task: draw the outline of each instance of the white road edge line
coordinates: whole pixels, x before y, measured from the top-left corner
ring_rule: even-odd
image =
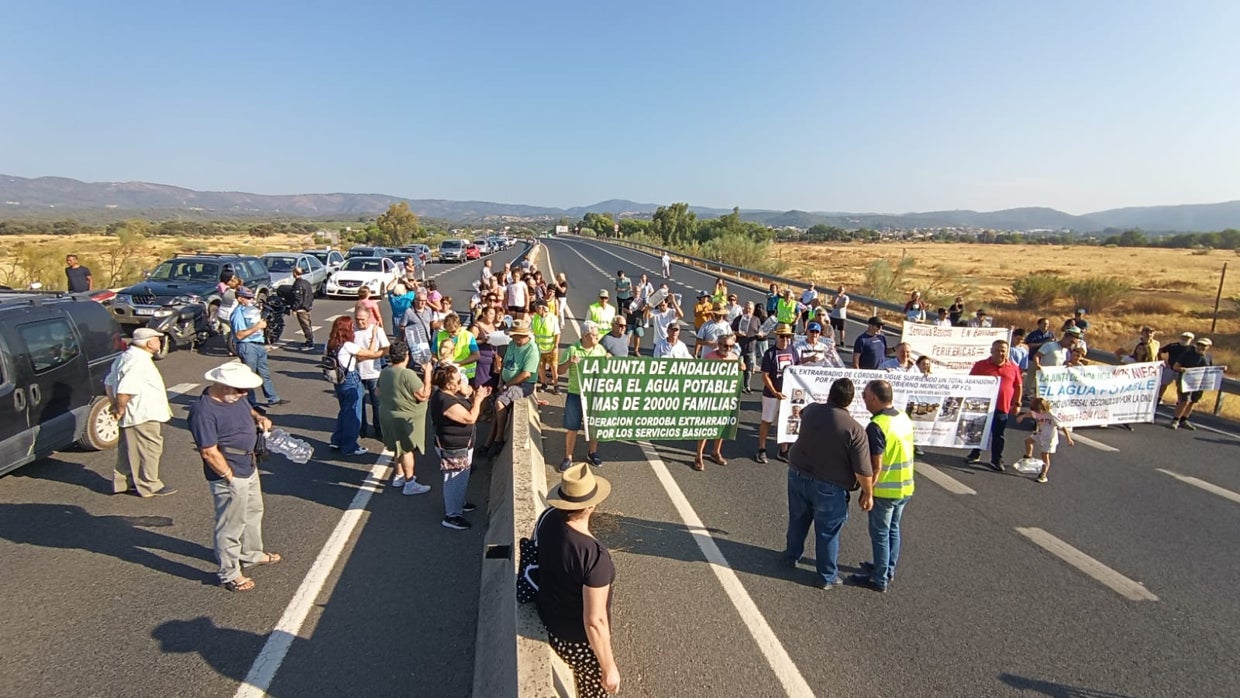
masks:
[[[976,491],[935,467],[917,460],[914,467],[914,473],[923,475],[930,480],[952,494],[965,495],[977,495]]]
[[[1108,452],[1119,452],[1119,449],[1109,445],[1081,435],[1078,430],[1073,430],[1072,435],[1074,441],[1101,451]]]
[[[1016,531],[1047,551],[1131,601],[1159,601],[1158,597],[1152,593],[1141,584],[1119,573],[1062,540],[1040,528],[1032,527],[1016,527]]]
[[[325,583],[340,557],[372,495],[381,490],[391,467],[387,463],[394,454],[384,449],[325,544],[253,663],[243,682],[235,694],[236,698],[255,698],[265,696]]]
[[[1194,425],[1201,429],[1240,440],[1240,435],[1232,432],[1193,422]],[[1172,416],[1174,413],[1174,409],[1161,405],[1156,410],[1167,416]],[[1151,427],[1155,424],[1151,422]],[[1166,426],[1164,424],[1158,426]]]
[[[651,467],[674,505],[682,521],[687,527],[747,628],[788,695],[797,698],[813,698],[814,693],[745,589],[672,476],[650,442],[642,441],[638,443]]]
[[[1240,503],[1240,493],[1235,492],[1218,486],[1206,481],[1190,476],[1183,475],[1175,472],[1159,468],[1157,471],[1172,477],[1180,481],[1229,500],[1236,503]]]
[[[540,242],[538,246],[542,247],[548,270],[551,279],[555,279],[556,277],[551,261],[551,255],[549,247]],[[572,319],[572,312],[566,296],[558,300],[560,304],[566,309],[564,315],[567,321]],[[579,342],[581,338],[580,327],[576,321],[564,323],[570,325],[578,337]],[[566,329],[561,327],[561,334]]]

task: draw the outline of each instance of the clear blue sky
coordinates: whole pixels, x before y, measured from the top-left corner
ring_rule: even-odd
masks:
[[[883,212],[1046,205],[1077,214],[1117,206],[1207,202],[1240,199],[1240,63],[1234,48],[1240,29],[1240,2],[1126,0],[831,2],[591,2],[62,2],[4,2],[0,53],[0,172],[22,176],[59,175],[91,181],[151,181],[195,188],[265,193],[374,192],[416,198],[472,199],[568,207],[614,198],[723,207]]]

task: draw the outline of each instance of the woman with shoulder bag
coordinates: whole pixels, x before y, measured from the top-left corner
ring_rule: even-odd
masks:
[[[612,650],[610,635],[611,593],[615,569],[607,548],[594,537],[589,528],[590,519],[596,508],[610,493],[611,485],[606,479],[595,476],[587,463],[578,463],[563,471],[561,483],[548,492],[547,501],[554,510],[545,516],[537,530],[539,577],[537,604],[539,614],[547,630],[551,647],[572,668],[577,697],[582,698],[600,698],[619,690],[620,677]]]
[[[344,454],[354,456],[369,453],[358,442],[361,427],[363,387],[357,368],[358,362],[382,357],[383,352],[378,345],[379,331],[371,332],[369,346],[363,348],[354,342],[355,330],[353,319],[347,315],[334,319],[326,348],[326,356],[334,356],[344,379],[335,386],[335,392],[339,405],[339,410],[334,431],[329,444],[331,448],[341,450]]]
[[[483,401],[492,392],[486,385],[473,390],[461,367],[451,363],[443,363],[436,369],[433,380],[435,389],[430,401],[430,411],[435,433],[435,446],[440,459],[440,467],[443,474],[443,493],[445,516],[440,525],[455,530],[467,530],[472,525],[462,514],[474,510],[475,506],[465,501],[472,461],[475,428]]]
[[[403,488],[402,495],[424,494],[432,488],[417,481],[415,471],[415,452],[426,454],[426,431],[425,426],[428,404],[431,394],[431,367],[429,362],[422,366],[423,376],[409,368],[410,354],[409,346],[399,339],[389,348],[389,366],[383,369],[378,380],[379,404],[378,412],[385,447],[393,452],[396,473],[390,485]]]
[[[482,306],[469,331],[474,337],[478,347],[478,356],[473,383],[475,387],[487,386],[493,389],[498,385],[502,357],[500,351],[490,343],[489,339],[491,334],[497,331],[496,312],[492,306]]]

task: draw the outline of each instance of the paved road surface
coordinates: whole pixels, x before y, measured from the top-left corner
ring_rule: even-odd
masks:
[[[371,455],[348,459],[326,448],[338,406],[318,368],[319,356],[273,348],[270,359],[277,390],[293,404],[271,410],[274,423],[313,443],[317,456],[304,466],[273,456],[261,479],[266,496],[265,541],[287,561],[255,570],[256,591],[234,595],[215,586],[210,495],[185,424],[185,405],[203,390],[203,372],[228,359],[215,339],[203,353],[176,351],[158,365],[175,397],[173,422],[166,428],[162,476],[179,494],[151,500],[109,495],[114,453],[66,453],[23,467],[0,480],[0,695],[223,696],[233,695],[378,459],[381,443],[366,438]],[[444,530],[437,464],[433,457],[418,465],[431,494],[409,498],[386,486],[370,500],[343,548],[342,564],[327,567],[327,577],[269,690],[273,696],[336,695],[467,696],[472,678],[477,593],[490,466],[477,468],[469,496],[481,506],[468,533]],[[461,266],[433,265],[427,270],[463,306],[480,266],[475,262]],[[324,342],[331,317],[351,310],[351,302],[318,300],[313,308],[318,342]],[[283,340],[292,346],[303,341],[294,321],[289,323]],[[493,256],[498,266],[523,250],[517,247]]]
[[[886,596],[852,586],[824,592],[811,587],[812,563],[792,572],[777,565],[786,521],[786,465],[754,463],[758,397],[745,398],[737,441],[725,444],[729,465],[693,472],[691,443],[604,443],[602,472],[616,485],[599,518],[599,537],[614,550],[618,571],[614,630],[625,695],[656,696],[756,695],[1016,695],[1089,696],[1236,695],[1240,672],[1233,658],[1240,652],[1237,535],[1240,530],[1240,437],[1216,432],[1173,432],[1160,425],[1083,430],[1094,446],[1061,447],[1048,484],[965,465],[960,451],[928,448],[905,520],[905,546],[898,579]],[[578,317],[619,269],[662,283],[656,257],[579,238],[546,241],[551,266],[571,279],[570,307]],[[855,506],[843,535],[841,561],[847,573],[870,554],[864,514]],[[713,277],[677,266],[672,284],[687,299],[713,285]],[[557,464],[564,452],[559,407],[548,406],[547,462]],[[735,286],[743,300],[760,300],[760,293]],[[1020,438],[1011,439],[1009,460],[1015,459]]]

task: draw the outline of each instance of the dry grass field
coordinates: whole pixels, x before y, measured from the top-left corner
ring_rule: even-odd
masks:
[[[1130,280],[1135,290],[1114,308],[1089,314],[1091,327],[1088,338],[1091,347],[1112,350],[1133,337],[1145,323],[1159,330],[1161,342],[1175,341],[1183,330],[1214,339],[1214,363],[1229,365],[1229,375],[1240,373],[1240,304],[1230,299],[1240,297],[1240,255],[1222,249],[1206,253],[1172,249],[923,243],[837,244],[786,243],[774,245],[791,278],[811,279],[821,286],[849,285],[858,294],[866,295],[866,268],[877,259],[885,257],[893,264],[905,254],[917,261],[901,285],[904,291],[923,289],[938,280],[942,291],[928,293],[934,303],[948,304],[957,289],[967,289],[966,306],[971,313],[982,306],[994,315],[996,325],[1032,328],[1040,314],[1051,318],[1054,330],[1073,313],[1072,301],[1064,298],[1040,312],[1016,310],[1010,284],[1014,278],[1031,273],[1057,273],[1068,279],[1115,275]],[[1223,262],[1230,262],[1215,332],[1209,330]],[[1240,404],[1228,408],[1240,414]]]

